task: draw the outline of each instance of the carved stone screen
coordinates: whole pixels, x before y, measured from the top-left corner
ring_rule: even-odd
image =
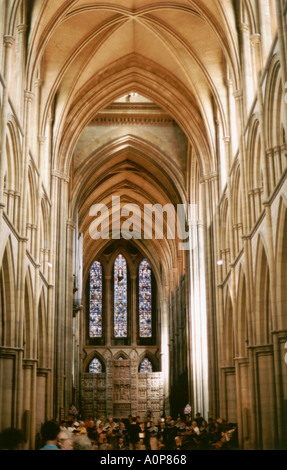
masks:
[[[81,381],[81,406],[82,412],[86,417],[91,416],[99,416],[106,415],[106,374],[92,374],[86,373],[82,374]]]
[[[113,384],[112,388],[113,392],[113,415],[118,417],[123,416],[128,416],[131,412],[131,371],[130,360],[124,360],[122,359],[113,361]]]
[[[154,418],[161,416],[163,409],[163,384],[161,372],[147,373],[138,373],[139,364],[137,360],[123,359],[125,360],[108,360],[106,364],[106,373],[102,374],[95,374],[83,373],[81,379],[81,413],[85,419],[90,415],[97,417],[104,415],[107,417],[112,416],[117,418],[126,417],[130,414],[144,417],[147,413],[147,411],[151,411]]]

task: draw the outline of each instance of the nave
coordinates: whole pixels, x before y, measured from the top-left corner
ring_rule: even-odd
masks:
[[[139,416],[142,422],[150,411],[156,424],[163,414],[176,420],[189,402],[193,418],[199,410],[207,422],[209,418],[236,425],[237,445],[240,450],[286,449],[287,435],[287,155],[286,143],[287,71],[286,0],[69,0],[1,0],[0,9],[0,432],[15,428],[24,434],[24,450],[35,450],[43,423],[51,420],[59,425],[75,408],[84,422],[89,418]]]

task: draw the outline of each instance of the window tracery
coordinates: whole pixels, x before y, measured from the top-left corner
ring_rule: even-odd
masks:
[[[89,373],[93,374],[97,374],[102,373],[102,365],[99,359],[95,358],[90,362],[89,367]]]
[[[146,258],[139,264],[139,334],[140,338],[148,338],[152,337],[152,283],[151,274],[152,276],[151,268]]]
[[[127,338],[127,264],[125,258],[120,254],[116,259],[114,265],[114,338]]]
[[[148,358],[144,358],[141,362],[139,368],[139,372],[142,373],[152,373],[153,371],[153,367],[151,362]]]
[[[103,333],[102,328],[102,267],[100,262],[95,261],[90,269],[90,304],[89,327],[89,336],[93,338],[101,338]]]

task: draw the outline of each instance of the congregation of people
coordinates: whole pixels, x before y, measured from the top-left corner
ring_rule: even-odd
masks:
[[[149,416],[144,419],[138,416],[118,419],[102,417],[95,419],[91,416],[85,421],[80,420],[77,416],[70,420],[63,420],[59,423],[52,421],[47,421],[42,425],[36,448],[40,450],[142,450],[150,451],[167,450],[237,450],[237,429],[236,424],[228,423],[221,419],[215,419],[209,418],[207,422],[198,412],[194,418],[190,415],[178,416],[175,421],[170,415],[154,419]],[[21,449],[22,437],[20,430],[3,430],[0,436],[0,449]]]

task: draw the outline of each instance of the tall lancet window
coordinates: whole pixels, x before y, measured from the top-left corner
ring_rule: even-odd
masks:
[[[152,337],[152,271],[147,259],[143,259],[139,266],[139,334],[140,338],[148,338]]]
[[[127,338],[127,264],[125,258],[120,254],[116,259],[114,265],[114,338]]]
[[[92,265],[90,269],[90,301],[89,330],[89,336],[92,338],[101,338],[103,333],[102,316],[102,267],[100,262],[96,261]]]

